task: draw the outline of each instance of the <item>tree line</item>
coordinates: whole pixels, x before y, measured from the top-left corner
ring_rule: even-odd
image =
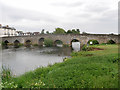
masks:
[[[55,31],[51,32],[51,33],[48,31],[46,31],[46,34],[80,34],[80,30],[78,29],[74,29],[65,31],[63,28],[55,28]],[[45,30],[43,29],[41,32],[41,34],[45,34]]]

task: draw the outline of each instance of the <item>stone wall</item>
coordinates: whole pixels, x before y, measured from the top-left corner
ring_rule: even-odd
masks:
[[[55,34],[57,35],[53,34],[40,34],[42,35],[38,35],[34,36],[35,35],[27,36],[17,36],[3,37],[2,39],[3,43],[6,39],[9,43],[14,43],[15,40],[18,40],[19,42],[24,44],[27,40],[29,40],[33,43],[31,44],[39,44],[39,39],[41,38],[48,39],[46,38],[52,39],[55,43],[56,40],[60,40],[64,43],[62,44],[69,44],[70,45],[72,40],[75,39],[79,40],[81,44],[87,44],[88,41],[92,39],[98,40],[97,41],[101,44],[102,43],[106,43],[107,41],[112,39],[114,41],[117,43],[119,43],[119,40],[118,39],[120,36],[116,35],[112,35],[100,34],[91,34],[87,35],[79,34],[81,35],[76,35],[70,34],[72,35],[68,34],[69,35],[61,34]]]

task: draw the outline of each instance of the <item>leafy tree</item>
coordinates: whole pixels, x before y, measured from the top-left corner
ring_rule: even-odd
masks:
[[[46,31],[47,34],[49,34],[49,31]]]
[[[80,33],[79,29],[74,30],[76,29],[72,29],[72,33],[75,34],[80,34]]]
[[[53,40],[49,39],[45,39],[44,43],[46,47],[50,47],[53,46]]]
[[[89,33],[83,32],[81,33],[83,34],[87,34]]]
[[[46,30],[42,29],[41,34],[44,34],[44,31]]]
[[[77,33],[81,34],[80,33],[80,30],[78,29],[76,29]]]
[[[54,32],[52,33],[57,34],[65,34],[66,33],[64,29],[60,28],[56,28]]]
[[[73,31],[69,30],[65,33],[70,34],[72,34],[72,32]]]

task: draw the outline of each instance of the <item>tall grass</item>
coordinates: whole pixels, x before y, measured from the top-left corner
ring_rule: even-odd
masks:
[[[19,88],[118,88],[118,60],[119,62],[118,53],[118,46],[116,45],[95,45],[94,47],[102,48],[105,50],[91,51],[84,51],[75,53],[75,52],[71,54],[72,58],[68,59],[61,63],[58,63],[48,67],[42,67],[30,72],[25,73],[25,74],[18,77],[11,77],[11,79],[4,79],[2,80],[7,80],[8,82],[12,82]],[[91,47],[93,47],[92,45]]]

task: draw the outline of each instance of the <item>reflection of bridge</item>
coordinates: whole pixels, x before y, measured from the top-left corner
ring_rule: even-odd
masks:
[[[99,34],[92,34],[82,35],[84,34],[77,35],[67,34],[69,35],[58,34],[54,35],[56,34],[40,34],[42,35],[38,35],[34,36],[35,35],[27,36],[16,36],[4,37],[2,38],[2,42],[13,43],[17,42],[25,44],[26,43],[32,42],[30,43],[32,44],[36,44],[40,45],[44,40],[45,39],[49,38],[50,39],[54,41],[55,42],[57,40],[59,40],[63,42],[63,44],[67,44],[70,45],[72,40],[75,40],[73,39],[77,40],[82,44],[87,44],[88,41],[93,39],[97,40],[101,45],[101,43],[105,43],[109,40],[112,40],[117,43],[118,43],[118,37],[120,37],[120,36],[116,35]]]

